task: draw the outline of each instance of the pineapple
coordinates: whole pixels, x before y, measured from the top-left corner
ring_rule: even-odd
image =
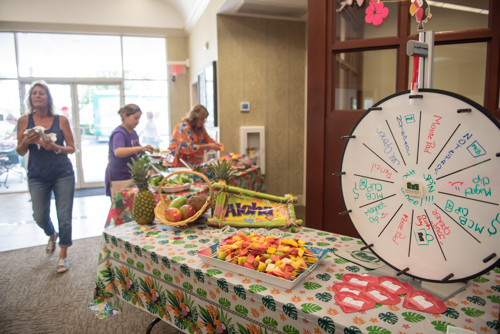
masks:
[[[132,158],[132,164],[128,163],[134,184],[139,188],[139,192],[135,196],[134,201],[133,214],[136,222],[142,225],[151,223],[155,218],[154,210],[156,205],[153,193],[149,189],[149,184],[150,176],[147,176],[149,165],[145,159],[141,158],[137,161]]]
[[[213,163],[210,168],[211,175],[213,182],[222,182],[226,184],[230,184],[230,179],[234,176],[235,170],[233,167],[234,161],[230,159],[230,161],[224,159]],[[212,199],[211,206],[212,218],[213,216],[215,207],[216,199]]]

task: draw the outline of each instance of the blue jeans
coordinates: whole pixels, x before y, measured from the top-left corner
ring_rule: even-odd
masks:
[[[51,191],[54,192],[57,215],[59,226],[59,244],[61,248],[66,248],[72,246],[72,218],[73,202],[75,186],[75,177],[73,175],[50,181],[46,181],[28,180],[29,190],[31,195],[34,221],[42,228],[47,236],[53,236],[56,232],[50,217],[50,209]]]

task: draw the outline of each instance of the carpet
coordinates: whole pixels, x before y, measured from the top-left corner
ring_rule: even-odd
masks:
[[[93,297],[94,282],[96,274],[97,259],[101,236],[73,241],[73,246],[68,249],[70,268],[68,272],[59,275],[55,270],[58,259],[59,248],[53,257],[47,258],[44,251],[45,245],[6,252],[2,252],[0,259],[0,284],[1,288],[0,319],[0,333],[66,333],[145,333],[154,316],[131,305],[122,302],[123,313],[100,321],[87,307]],[[182,334],[178,329],[162,321],[153,328],[152,333]]]

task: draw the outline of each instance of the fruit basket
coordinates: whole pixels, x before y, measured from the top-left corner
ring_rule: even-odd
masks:
[[[189,170],[180,170],[172,173],[168,175],[163,179],[158,187],[160,189],[162,189],[164,182],[169,178],[174,175],[179,174],[192,174],[201,177],[205,180],[208,185],[209,189],[209,195],[206,201],[202,207],[192,216],[187,219],[175,222],[167,220],[165,216],[165,212],[171,202],[171,201],[159,195],[160,199],[154,211],[156,217],[160,222],[172,227],[179,227],[184,226],[196,220],[207,211],[210,206],[212,200],[213,194],[213,190],[210,182],[206,176],[197,172]]]

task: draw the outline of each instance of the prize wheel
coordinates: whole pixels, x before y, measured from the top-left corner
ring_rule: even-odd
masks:
[[[409,91],[394,94],[377,103],[364,114],[353,128],[345,143],[341,164],[341,185],[343,200],[352,223],[366,245],[381,259],[392,268],[411,277],[432,282],[459,282],[475,277],[491,269],[500,256],[500,122],[484,108],[471,100],[453,93],[432,89],[420,89],[417,95],[410,95]]]

